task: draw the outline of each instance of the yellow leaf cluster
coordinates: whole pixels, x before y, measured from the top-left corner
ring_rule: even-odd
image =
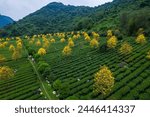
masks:
[[[9,51],[12,52],[16,51],[15,50],[14,44],[13,46],[12,43],[9,47]]]
[[[113,36],[112,31],[113,30],[108,30],[107,33],[107,37],[110,38]]]
[[[73,40],[71,40],[68,42],[68,46],[73,47],[74,47],[74,43]]]
[[[41,46],[41,43],[39,39],[36,43],[36,46]]]
[[[41,55],[41,56],[46,54],[46,50],[44,48],[40,48],[38,51],[38,54]]]
[[[120,53],[124,54],[125,55],[130,54],[131,53],[133,49],[131,45],[127,42],[124,42],[121,46],[120,50],[119,48]]]
[[[2,42],[4,43],[0,43],[0,48],[5,48],[8,44],[8,42]]]
[[[99,37],[100,37],[98,33],[94,32],[92,32],[92,34],[95,40],[96,38],[98,41]]]
[[[50,44],[48,40],[45,38],[42,39],[44,40],[43,43],[44,41],[43,48],[47,49],[48,48]]]
[[[66,41],[63,37],[60,41],[60,42],[64,43]]]
[[[146,39],[144,35],[145,34],[141,34],[137,36],[139,37],[136,38],[136,43],[143,44],[147,43],[146,42]]]
[[[118,41],[116,37],[114,36],[113,36],[109,39],[108,39],[107,43],[107,47],[110,48],[115,48],[117,44]]]
[[[18,50],[22,49],[22,44],[23,43],[19,42],[17,44],[17,49],[20,49]]]
[[[12,69],[7,66],[4,66],[0,67],[0,80],[2,80],[12,78],[14,77],[14,73],[13,69]]]
[[[51,39],[50,41],[51,43],[55,43],[55,39]]]
[[[94,76],[94,93],[99,94],[97,93],[102,93],[104,95],[108,94],[112,89],[114,85],[114,78],[112,72],[107,68],[109,67],[104,66],[102,67],[101,68]]]
[[[90,43],[91,48],[95,48],[94,47],[96,48],[99,47],[99,43],[96,39],[92,39],[90,42]]]
[[[21,52],[17,49],[15,49],[12,55],[12,59],[15,60],[19,59],[20,57],[21,59]]]
[[[70,47],[70,45],[69,47],[68,45],[64,47],[63,52],[62,50],[63,55],[66,55],[67,56],[71,54],[72,50]]]
[[[0,63],[4,62],[6,59],[3,55],[0,54]]]

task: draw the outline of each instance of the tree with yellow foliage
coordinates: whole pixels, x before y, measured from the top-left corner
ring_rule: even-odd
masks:
[[[12,55],[12,59],[14,60],[18,60],[17,59],[21,58],[21,54],[19,50],[15,49]]]
[[[42,56],[46,54],[46,50],[44,48],[40,48],[38,51],[38,55]]]
[[[69,47],[68,45],[64,47],[63,52],[62,50],[63,55],[66,55],[67,56],[71,54],[72,50],[70,47],[70,45]]]
[[[113,30],[109,30],[108,29],[107,34],[108,39],[112,37],[113,36],[112,31]]]
[[[41,46],[41,43],[39,39],[36,43],[36,46]]]
[[[3,55],[0,54],[0,63],[4,62],[6,59]]]
[[[63,37],[60,41],[60,42],[64,43],[66,41]]]
[[[45,41],[43,45],[43,48],[48,49],[49,45],[50,45],[49,42],[50,41]]]
[[[4,66],[0,67],[0,80],[2,80],[12,78],[14,77],[14,73],[13,69],[12,69],[7,66]]]
[[[114,78],[112,72],[107,68],[109,67],[103,66],[102,66],[98,72],[94,75],[94,81],[93,92],[96,94],[102,93],[104,95],[109,94],[112,89],[114,85],[114,81],[115,83]]]
[[[136,38],[136,43],[143,44],[147,43],[146,42],[146,39],[144,35],[145,34],[141,34],[137,36],[139,37]]]
[[[0,43],[0,48],[5,48],[5,45],[2,43]]]
[[[86,35],[85,38],[86,41],[88,42],[92,41],[91,40],[90,36]]]
[[[116,36],[112,36],[112,37],[108,39],[107,43],[107,47],[110,48],[115,48],[117,44],[118,40],[117,40]]]
[[[120,53],[126,55],[131,53],[133,49],[133,48],[128,42],[124,42],[121,46],[121,48],[119,50]]]
[[[17,49],[20,50],[22,49],[22,44],[23,43],[19,42],[17,44]]]
[[[68,46],[73,47],[74,47],[74,43],[73,40],[71,40],[68,42]]]
[[[50,40],[51,43],[55,43],[55,39],[54,38]]]
[[[6,41],[2,44],[5,46],[9,45],[8,44],[8,42]]]
[[[9,47],[9,51],[12,52],[16,51],[15,50],[14,44],[13,46],[12,43]]]
[[[92,39],[90,42],[90,43],[91,48],[95,48],[94,47],[96,48],[99,47],[99,43],[96,39]]]
[[[97,40],[100,38],[98,37],[100,37],[98,33],[94,32],[92,32],[93,38]]]

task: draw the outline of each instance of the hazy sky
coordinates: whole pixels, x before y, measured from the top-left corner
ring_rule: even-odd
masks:
[[[0,14],[9,16],[15,20],[16,20],[20,19],[33,12],[41,8],[51,2],[61,2],[67,5],[70,4],[70,5],[74,5],[79,6],[79,5],[90,6],[97,6],[105,3],[106,2],[110,2],[113,0],[0,0]]]

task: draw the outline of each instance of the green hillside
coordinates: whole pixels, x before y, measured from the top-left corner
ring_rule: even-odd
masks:
[[[0,15],[0,28],[4,28],[3,27],[13,23],[14,22],[10,17],[2,15]]]
[[[9,26],[0,30],[0,100],[6,100],[68,100],[76,99],[83,100],[150,100],[150,27],[149,29],[150,21],[150,0],[115,0],[112,2],[93,8],[81,6],[72,6],[54,2],[31,14]]]
[[[93,8],[81,6],[72,6],[68,5],[68,6],[64,5],[61,3],[51,3],[37,11],[29,15],[10,26],[1,31],[1,36],[13,36],[26,35],[43,34],[59,32],[77,31],[82,30],[89,31],[89,32],[94,30],[95,31],[100,32],[103,34],[108,29],[119,29],[124,33],[130,35],[135,35],[138,29],[140,28],[144,28],[147,35],[149,35],[150,29],[149,31],[150,19],[149,21],[150,15],[150,4],[149,0],[114,0],[113,2],[109,3],[96,7]]]

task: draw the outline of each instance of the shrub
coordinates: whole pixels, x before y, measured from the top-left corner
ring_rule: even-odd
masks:
[[[50,67],[48,63],[44,62],[41,62],[41,60],[38,64],[38,70],[42,75],[46,69]]]
[[[58,91],[59,90],[61,89],[62,85],[61,81],[58,79],[55,81],[54,80],[53,86],[54,90]]]

